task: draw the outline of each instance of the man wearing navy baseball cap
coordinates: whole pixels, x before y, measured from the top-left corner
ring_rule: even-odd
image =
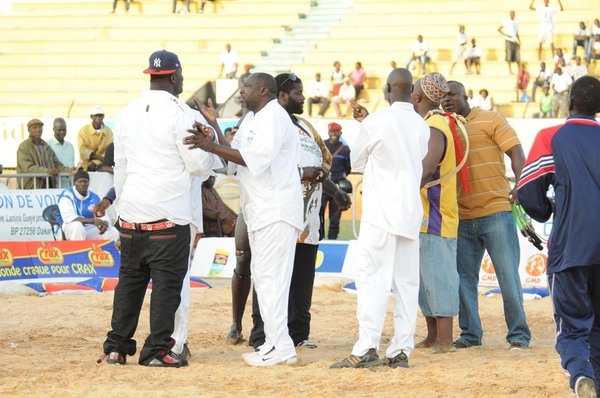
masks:
[[[150,87],[120,112],[116,120],[114,147],[114,181],[116,197],[115,205],[119,216],[117,227],[121,233],[121,262],[118,285],[115,291],[111,328],[104,343],[102,358],[110,364],[125,364],[127,356],[136,354],[136,342],[134,336],[148,283],[152,280],[153,288],[150,312],[150,333],[143,345],[137,362],[142,365],[157,367],[180,367],[188,364],[185,356],[181,356],[184,337],[173,338],[177,309],[182,301],[180,297],[189,265],[191,240],[202,221],[197,219],[195,204],[201,201],[200,197],[193,201],[192,177],[197,176],[204,181],[215,169],[224,166],[218,157],[202,150],[189,150],[183,143],[183,139],[194,125],[196,118],[192,110],[178,98],[182,91],[183,78],[181,65],[176,54],[162,50],[153,53],[144,72],[150,75]]]

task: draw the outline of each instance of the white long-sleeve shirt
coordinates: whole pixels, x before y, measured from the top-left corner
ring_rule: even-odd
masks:
[[[222,163],[217,156],[198,149],[190,150],[182,141],[188,134],[187,130],[192,128],[196,116],[186,104],[166,91],[156,90],[148,90],[121,111],[117,117],[114,137],[115,151],[115,161],[114,176],[117,198],[116,205],[119,216],[126,221],[140,223],[166,219],[180,225],[189,224],[193,219],[191,200],[192,175],[196,175],[205,180],[213,169],[222,167]]]
[[[231,144],[232,147],[238,149],[246,165],[228,169],[232,171],[236,169],[241,188],[241,204],[248,231],[253,232],[278,221],[283,221],[301,230],[303,226],[303,197],[298,168],[301,151],[297,128],[293,124],[289,115],[274,98],[257,113],[249,112],[245,117]]]
[[[351,161],[352,169],[364,173],[363,184],[362,215],[361,222],[376,226],[392,234],[414,239],[418,238],[423,212],[420,191],[420,185],[422,174],[422,161],[427,152],[430,130],[422,117],[415,112],[412,104],[403,102],[394,102],[389,109],[382,110],[368,116],[362,121],[360,132],[351,148]]]

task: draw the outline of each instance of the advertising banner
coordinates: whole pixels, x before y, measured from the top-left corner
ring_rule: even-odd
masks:
[[[23,283],[36,282],[75,282],[91,278],[117,278],[120,264],[120,255],[113,241],[27,241],[23,242],[9,241],[0,241],[0,283],[8,281]]]

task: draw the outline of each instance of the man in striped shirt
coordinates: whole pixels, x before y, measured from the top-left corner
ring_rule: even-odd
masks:
[[[518,272],[520,253],[516,226],[511,213],[511,201],[516,200],[516,188],[512,190],[505,174],[504,153],[510,157],[515,179],[519,180],[525,158],[523,150],[515,131],[501,114],[468,106],[464,85],[452,80],[448,85],[449,90],[441,104],[446,112],[454,112],[465,117],[470,150],[467,164],[469,189],[467,193],[460,185],[458,190],[459,222],[457,249],[457,267],[460,279],[459,288],[459,324],[462,334],[454,343],[456,349],[482,345],[483,330],[478,312],[478,291],[479,273],[485,249],[489,253],[501,289],[508,332],[506,338],[509,343],[509,349],[524,349],[528,347],[531,337],[523,307],[522,289]]]

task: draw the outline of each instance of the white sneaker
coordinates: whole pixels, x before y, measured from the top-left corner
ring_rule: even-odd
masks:
[[[580,376],[576,381],[574,391],[577,398],[597,398],[597,392],[596,385],[593,379],[589,377],[584,376]]]
[[[286,358],[282,358],[277,352],[275,348],[266,353],[256,352],[247,353],[242,355],[243,360],[250,366],[273,366],[279,364],[283,364],[292,365],[297,363],[297,356],[293,355],[292,357]]]

